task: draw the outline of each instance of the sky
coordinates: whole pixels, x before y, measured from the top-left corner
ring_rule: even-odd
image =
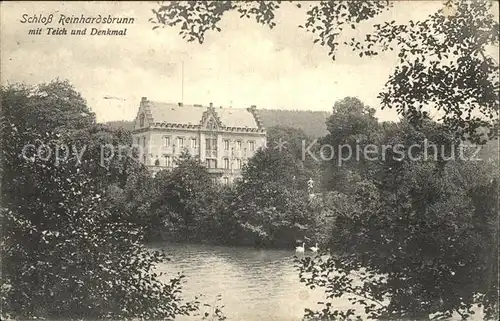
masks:
[[[209,32],[203,44],[182,39],[177,28],[168,27],[152,30],[153,25],[147,20],[153,16],[150,10],[157,7],[157,2],[23,2],[1,2],[1,84],[21,82],[32,84],[48,82],[56,78],[68,79],[83,96],[99,121],[130,120],[135,118],[141,97],[159,101],[197,104],[245,108],[255,104],[257,108],[276,109],[330,111],[335,102],[347,96],[354,96],[376,109],[379,120],[394,120],[398,118],[395,110],[381,110],[377,97],[397,63],[396,53],[392,52],[369,58],[360,58],[346,47],[341,47],[334,62],[328,55],[328,49],[313,43],[313,35],[297,27],[305,21],[302,10],[286,4],[276,16],[277,26],[272,29],[247,19],[240,19],[236,13],[225,16],[220,25],[222,32]],[[56,20],[60,14],[71,15],[131,17],[135,19],[133,24],[112,26],[116,29],[127,27],[127,36],[70,36],[28,35],[28,29],[46,26],[21,23],[22,15],[48,15],[52,13]],[[437,1],[403,1],[396,3],[394,8],[371,22],[377,23],[387,20],[405,21],[424,18],[439,9],[442,3]],[[360,35],[370,30],[370,24],[364,24],[359,31]],[[110,25],[87,25],[102,28]],[[107,95],[120,99],[104,99]],[[350,38],[356,34],[345,34]]]

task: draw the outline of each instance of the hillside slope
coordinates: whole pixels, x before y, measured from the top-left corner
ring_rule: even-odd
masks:
[[[272,127],[276,126],[296,128],[301,130],[310,137],[318,138],[324,136],[328,133],[327,130],[326,121],[330,114],[323,111],[309,111],[287,110],[279,110],[259,109],[259,113],[265,127]]]

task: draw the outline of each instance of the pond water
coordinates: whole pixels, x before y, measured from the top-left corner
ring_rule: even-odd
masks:
[[[187,244],[155,244],[153,248],[162,248],[172,260],[168,263],[158,266],[158,270],[165,273],[165,280],[181,272],[186,276],[186,282],[183,287],[183,296],[187,301],[202,293],[201,303],[215,304],[217,296],[221,295],[220,305],[224,305],[223,312],[229,321],[249,321],[266,320],[287,321],[302,320],[305,308],[320,310],[316,302],[325,300],[324,292],[320,289],[311,290],[299,281],[299,277],[293,261],[295,254],[294,250],[278,250]],[[345,310],[354,306],[346,299],[339,298],[331,301],[337,309]],[[179,318],[179,320],[199,320],[200,316],[192,318]],[[480,311],[475,310],[479,313],[472,320],[481,320]],[[458,316],[452,320],[459,320]]]
[[[294,266],[293,259],[295,254],[294,250],[264,250],[249,248],[183,244],[165,244],[153,246],[165,250],[172,261],[158,267],[159,271],[165,272],[167,276],[172,276],[181,271],[186,277],[186,282],[183,287],[183,295],[186,299],[190,299],[199,294],[203,294],[202,303],[215,304],[217,295],[221,295],[224,314],[230,321],[277,320],[301,320],[305,308],[314,308],[317,301],[324,299],[320,290],[311,290],[299,281],[298,272]],[[353,307],[348,300],[340,301],[338,306]]]

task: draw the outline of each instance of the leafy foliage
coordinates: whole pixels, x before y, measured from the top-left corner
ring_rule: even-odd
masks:
[[[306,21],[301,27],[317,36],[314,41],[329,48],[329,54],[334,59],[337,51],[343,45],[349,47],[360,56],[373,56],[387,50],[396,50],[400,59],[399,64],[389,78],[384,89],[379,95],[383,108],[394,108],[417,126],[427,115],[425,108],[435,108],[442,112],[442,121],[461,138],[484,143],[484,138],[477,133],[479,127],[486,127],[490,138],[498,136],[499,96],[498,62],[487,53],[488,48],[498,45],[499,25],[492,13],[492,2],[487,0],[476,1],[456,0],[447,0],[444,8],[421,21],[410,21],[406,24],[397,24],[393,21],[373,25],[374,31],[366,34],[364,38],[354,38],[340,45],[339,40],[345,28],[355,29],[360,22],[365,22],[392,8],[392,1],[323,1],[307,4]],[[220,30],[218,24],[226,12],[236,11],[246,18],[254,17],[257,22],[273,28],[275,12],[280,9],[281,1],[211,1],[207,2],[170,2],[153,9],[153,17],[149,20],[156,24],[153,28],[161,26],[179,26],[181,36],[189,41],[203,42],[209,30]],[[296,1],[297,8],[303,3]]]
[[[217,233],[212,229],[221,230],[216,229],[219,206],[221,199],[218,194],[219,188],[211,179],[206,168],[185,150],[176,161],[176,167],[171,171],[162,171],[155,176],[154,183],[156,190],[150,209],[153,216],[151,227],[157,230],[161,225],[166,237],[177,240],[201,241],[211,237],[217,237]]]
[[[386,84],[386,89],[379,95],[383,107],[396,107],[399,113],[405,115],[416,124],[426,116],[425,107],[432,106],[443,113],[442,121],[463,138],[468,138],[477,143],[485,143],[484,139],[476,131],[482,127],[489,128],[489,138],[498,136],[499,96],[498,61],[487,55],[487,50],[498,44],[498,21],[494,20],[490,1],[448,1],[448,6],[454,7],[456,13],[447,16],[443,8],[423,21],[410,21],[408,25],[397,25],[393,22],[375,26],[375,32],[367,36],[366,44],[362,45],[358,42],[354,45],[361,53],[370,54],[374,51],[366,51],[366,47],[381,45],[384,49],[398,47],[400,62]]]
[[[290,153],[280,153],[272,149],[259,150],[244,168],[241,178],[233,185],[223,185],[213,182],[205,167],[198,160],[186,153],[182,154],[177,161],[177,166],[170,171],[159,172],[147,186],[151,186],[149,197],[140,200],[139,204],[147,199],[147,205],[136,205],[135,208],[146,208],[144,221],[149,230],[150,238],[176,241],[205,242],[221,244],[289,247],[295,243],[296,238],[303,237],[313,225],[314,219],[309,216],[309,200],[307,182],[310,178],[308,170],[303,166],[302,162]]]
[[[348,196],[352,202],[351,206],[334,208],[335,219],[329,242],[330,249],[336,253],[333,257],[305,259],[300,262],[301,277],[308,286],[324,287],[327,299],[345,296],[356,305],[364,309],[366,317],[377,319],[407,318],[421,320],[432,315],[437,318],[449,317],[455,312],[466,318],[473,314],[472,305],[479,304],[484,306],[485,317],[494,319],[497,314],[497,297],[498,281],[492,275],[498,275],[498,265],[494,248],[498,238],[498,196],[494,191],[498,186],[497,167],[490,167],[481,162],[463,161],[458,159],[441,162],[444,153],[438,149],[437,155],[421,148],[419,154],[429,153],[429,158],[416,160],[405,157],[397,161],[390,157],[375,163],[374,170],[366,173],[354,185]],[[446,134],[441,125],[425,124],[425,132],[419,131],[404,121],[396,125],[388,126],[382,142],[402,143],[406,148],[425,139],[440,143],[448,148],[445,153],[457,148],[452,135]],[[308,311],[307,318],[325,318],[342,319],[339,314],[359,315],[359,311],[336,311],[331,304],[319,311]]]
[[[2,88],[2,112],[13,119],[22,120],[23,124],[18,124],[18,130],[25,129],[30,129],[39,133],[63,130],[76,130],[85,128],[95,123],[95,116],[87,106],[86,102],[82,97],[67,80],[54,80],[54,81],[36,86],[29,86],[22,84],[13,84]]]
[[[270,136],[291,138],[294,153],[280,153],[273,149],[260,150],[244,169],[242,179],[232,188],[213,184],[205,168],[188,154],[182,155],[173,171],[160,173],[153,179],[130,158],[112,158],[100,167],[100,144],[120,145],[130,139],[127,131],[115,130],[70,116],[72,112],[89,115],[78,95],[58,83],[56,92],[70,93],[68,99],[47,92],[64,112],[39,126],[37,121],[24,121],[23,116],[33,108],[35,114],[47,109],[44,96],[31,100],[33,89],[20,86],[2,87],[2,131],[3,136],[2,167],[2,278],[0,297],[5,316],[21,318],[167,318],[198,311],[198,301],[183,303],[180,295],[182,276],[175,277],[167,284],[159,283],[153,267],[167,258],[161,253],[148,251],[143,245],[142,225],[152,234],[152,227],[174,237],[188,236],[189,240],[265,246],[288,246],[306,235],[328,245],[334,256],[306,258],[299,262],[302,280],[308,285],[325,288],[324,310],[306,312],[306,319],[347,319],[359,314],[358,309],[336,310],[328,299],[345,295],[369,317],[378,319],[446,317],[457,311],[464,318],[472,316],[474,304],[482,304],[486,317],[494,319],[498,314],[498,263],[495,250],[498,240],[498,168],[490,164],[445,159],[459,146],[454,133],[443,126],[424,118],[416,126],[409,124],[410,116],[398,123],[378,124],[372,110],[356,99],[348,98],[336,104],[328,126],[330,133],[323,141],[333,144],[373,143],[405,146],[403,155],[408,155],[410,145],[427,140],[445,148],[437,151],[420,149],[419,154],[428,153],[429,160],[379,158],[368,163],[350,163],[338,170],[350,187],[330,185],[331,191],[313,199],[308,196],[307,182],[311,169],[297,158],[297,143],[305,133],[288,128],[270,128]],[[71,153],[67,159],[45,161],[33,154],[42,143],[54,150],[68,143],[89,147],[82,159]],[[24,157],[19,153],[27,142],[35,145]],[[214,307],[212,318],[225,319],[219,307]],[[66,133],[65,122],[75,127]]]
[[[465,318],[472,316],[474,303],[483,305],[486,317],[495,318],[496,308],[498,263],[493,249],[498,241],[498,198],[493,192],[498,185],[497,177],[498,169],[482,162],[461,161],[456,159],[460,142],[446,126],[424,118],[416,127],[407,117],[396,123],[378,123],[373,110],[355,98],[348,97],[336,103],[327,125],[330,133],[321,141],[335,146],[347,144],[355,151],[355,145],[402,146],[400,158],[391,149],[369,161],[352,159],[337,167],[336,158],[325,164],[324,176],[327,190],[313,198],[308,195],[307,182],[315,166],[300,161],[299,141],[308,137],[301,130],[283,127],[268,127],[268,134],[272,139],[287,138],[289,149],[280,152],[272,147],[258,152],[244,169],[241,180],[233,186],[224,188],[212,184],[203,165],[186,154],[178,161],[178,169],[156,175],[154,182],[138,179],[139,186],[148,186],[156,197],[139,196],[139,200],[150,202],[135,208],[148,208],[143,213],[156,213],[159,220],[151,224],[157,229],[166,222],[166,234],[177,240],[187,236],[190,241],[209,241],[219,243],[288,247],[299,239],[307,237],[336,253],[331,257],[318,256],[300,261],[301,276],[306,285],[325,288],[326,300],[321,311],[306,310],[306,319],[352,319],[364,311],[363,316],[378,319],[425,319],[431,316],[442,318],[457,312]],[[336,310],[328,299],[345,296],[359,309]],[[133,199],[138,186],[131,185],[129,199]],[[436,144],[438,148],[424,148],[426,140],[429,145]],[[411,145],[419,145],[418,149],[410,150]],[[152,204],[157,211],[149,212]]]
[[[366,160],[364,150],[366,146],[377,142],[381,133],[381,129],[375,114],[375,110],[362,103],[358,98],[351,97],[347,97],[334,104],[333,111],[326,124],[330,133],[321,140],[321,144],[332,146],[334,150],[326,150],[323,157],[327,160],[324,164],[325,175],[323,177],[323,185],[327,190],[348,191],[355,182],[366,176],[370,168],[373,163],[370,159]]]
[[[134,121],[121,120],[117,121],[110,121],[103,123],[113,129],[121,129],[131,131],[134,129]]]
[[[297,128],[276,126],[267,128],[267,140],[268,148],[280,152],[289,154],[294,157],[301,167],[303,167],[304,173],[302,173],[315,181],[320,181],[320,167],[321,163],[308,156],[305,150],[309,145],[314,143],[315,139],[306,135],[302,130]],[[315,144],[309,149],[312,153],[317,152],[319,144]]]
[[[180,35],[188,41],[196,41],[203,43],[205,36],[205,32],[209,30],[221,30],[217,25],[225,13],[229,11],[235,10],[243,17],[249,18],[251,16],[255,17],[258,23],[270,25],[271,29],[274,25],[274,10],[279,8],[279,2],[267,1],[258,2],[248,1],[219,1],[193,2],[161,4],[159,8],[152,11],[156,19],[152,18],[148,20],[157,24],[152,28],[155,29],[163,25],[176,26],[181,25]]]
[[[58,160],[40,157],[36,150],[43,145],[45,150],[58,151],[66,144],[74,141],[76,129],[82,143],[91,146],[90,151],[95,151],[95,146],[82,135],[87,129],[89,137],[95,138],[101,131],[84,127],[93,123],[85,103],[67,82],[53,82],[50,86],[40,85],[46,90],[41,97],[31,95],[37,89],[16,85],[2,88],[2,171],[2,272],[0,295],[3,317],[22,319],[43,318],[72,320],[106,318],[110,319],[155,318],[173,319],[177,315],[196,311],[198,302],[183,303],[181,296],[182,275],[172,278],[169,283],[160,282],[153,268],[159,263],[168,260],[163,253],[144,247],[141,227],[119,219],[123,216],[111,202],[106,189],[112,182],[120,182],[113,176],[102,176],[96,165],[100,160],[99,153],[89,152],[82,161],[75,152]],[[46,108],[48,113],[51,107],[54,117],[42,122],[33,118]],[[27,144],[32,144],[33,148],[22,151]],[[66,125],[75,126],[68,131]]]
[[[303,237],[307,226],[311,221],[311,217],[308,217],[308,197],[307,182],[309,178],[298,160],[290,154],[269,149],[259,150],[243,169],[242,177],[235,187],[235,197],[232,202],[231,208],[240,226],[239,238],[252,245],[260,245],[283,246],[294,244],[296,239]]]

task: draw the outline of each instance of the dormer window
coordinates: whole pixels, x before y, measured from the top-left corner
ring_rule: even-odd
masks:
[[[144,114],[141,114],[139,118],[140,123],[140,127],[144,127],[144,122],[145,118]]]

